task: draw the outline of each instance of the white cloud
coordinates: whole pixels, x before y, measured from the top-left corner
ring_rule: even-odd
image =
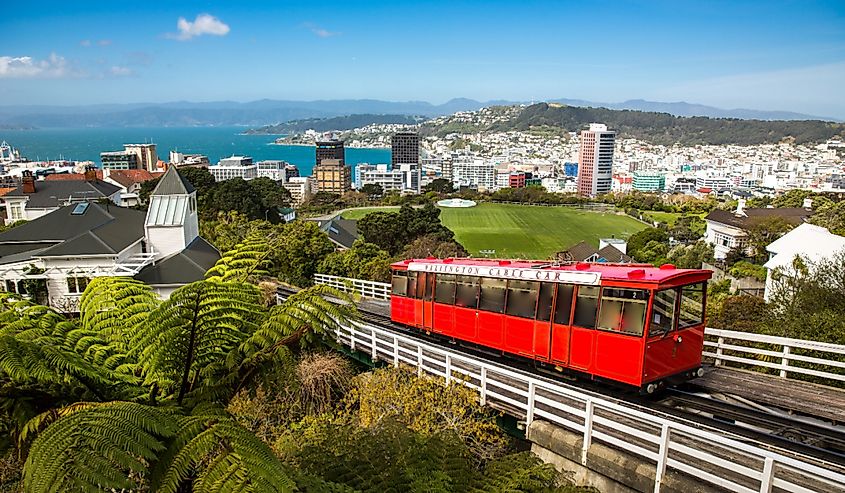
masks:
[[[40,61],[28,56],[18,57],[0,56],[0,78],[57,78],[75,75],[69,68],[65,58],[57,55],[53,53],[46,59]]]
[[[104,47],[108,46],[112,44],[112,40],[107,39],[104,39],[97,41],[98,46]]]
[[[134,72],[130,68],[121,66],[112,66],[109,71],[109,75],[117,77],[121,77],[134,75]]]
[[[326,29],[316,25],[312,23],[305,23],[304,26],[309,29],[313,33],[319,37],[326,38],[340,35],[342,33],[338,32],[330,31]]]
[[[167,34],[169,38],[180,40],[189,40],[196,36],[207,35],[224,36],[229,33],[230,27],[212,15],[206,14],[199,14],[193,22],[187,20],[183,17],[180,17],[177,22],[177,28],[179,32],[175,34]]]
[[[90,47],[92,43],[90,42],[92,41],[85,39],[87,40],[84,40],[80,41],[80,45],[83,47]]]

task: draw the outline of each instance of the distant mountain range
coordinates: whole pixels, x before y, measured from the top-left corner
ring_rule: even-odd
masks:
[[[438,106],[422,101],[391,102],[370,99],[350,100],[319,100],[313,101],[261,100],[244,103],[227,101],[196,103],[191,102],[106,104],[82,106],[50,106],[20,105],[0,106],[0,125],[19,127],[146,127],[179,126],[227,126],[236,125],[254,127],[277,124],[299,119],[326,118],[357,114],[442,116],[461,111],[473,111],[487,106],[521,104],[528,102],[496,100],[482,102],[458,97]],[[740,109],[728,110],[683,102],[669,103],[634,100],[618,103],[597,103],[581,100],[560,99],[552,101],[574,106],[663,112],[678,116],[707,116],[711,117],[772,120],[820,120],[835,121],[835,119],[782,111],[764,111]]]
[[[270,125],[248,130],[243,133],[248,134],[288,135],[302,133],[310,129],[318,132],[341,131],[349,130],[373,124],[399,124],[412,125],[427,120],[422,116],[399,115],[355,114],[344,116],[325,118],[313,118],[291,121],[275,125]]]

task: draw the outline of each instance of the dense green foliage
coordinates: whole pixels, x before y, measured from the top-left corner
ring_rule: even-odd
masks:
[[[400,253],[409,243],[423,236],[431,236],[442,242],[454,241],[454,233],[442,225],[440,218],[441,211],[430,203],[420,208],[413,208],[407,205],[401,207],[398,213],[386,212],[377,212],[370,214],[359,220],[357,226],[359,232],[367,242],[374,244],[392,255]]]
[[[578,196],[574,194],[551,193],[541,186],[529,186],[518,188],[502,188],[492,193],[490,199],[495,202],[515,202],[527,204],[578,204],[587,202],[587,199]]]
[[[768,121],[699,117],[678,117],[665,113],[586,107],[579,107],[539,103],[527,107],[511,120],[494,124],[479,130],[507,131],[516,130],[526,131],[541,126],[562,128],[574,132],[593,122],[602,122],[617,131],[619,138],[634,138],[657,144],[670,145],[728,144],[753,145],[779,142],[789,138],[799,144],[820,142],[836,137],[845,138],[845,124],[820,121]],[[444,135],[456,131],[446,125],[441,128],[431,128],[428,132]]]
[[[179,173],[195,187],[197,195],[197,206],[201,218],[213,220],[219,213],[238,212],[250,219],[264,219],[276,223],[282,220],[277,209],[291,204],[290,192],[278,183],[264,177],[247,181],[237,178],[216,182],[210,172],[204,168],[189,168],[179,168]],[[145,204],[158,182],[159,178],[142,183],[140,195],[141,199]]]

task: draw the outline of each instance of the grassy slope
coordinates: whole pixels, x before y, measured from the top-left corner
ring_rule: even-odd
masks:
[[[629,217],[610,213],[599,213],[564,207],[549,207],[486,203],[469,209],[442,209],[441,218],[444,224],[455,232],[457,238],[473,255],[478,256],[481,249],[495,249],[497,257],[530,258],[543,259],[584,239],[597,247],[599,237],[626,237],[645,228],[643,224]]]

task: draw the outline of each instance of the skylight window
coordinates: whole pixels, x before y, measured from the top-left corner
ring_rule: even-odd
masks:
[[[89,206],[90,204],[87,202],[81,202],[83,203],[78,203],[74,208],[71,213],[71,215],[83,215]]]

